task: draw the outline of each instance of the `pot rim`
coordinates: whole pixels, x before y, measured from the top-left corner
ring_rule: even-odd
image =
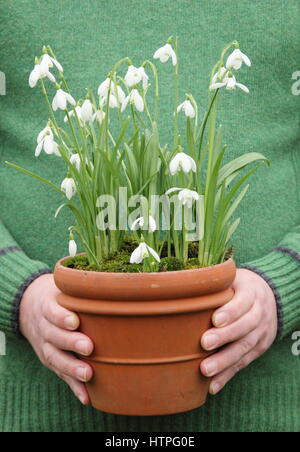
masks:
[[[80,298],[84,298],[102,300],[126,301],[156,300],[186,298],[217,292],[227,289],[233,283],[236,273],[236,266],[234,260],[230,259],[223,263],[215,266],[186,270],[166,272],[140,273],[117,273],[101,272],[72,269],[61,265],[68,258],[62,258],[56,265],[54,273],[54,278],[57,286],[64,294]]]

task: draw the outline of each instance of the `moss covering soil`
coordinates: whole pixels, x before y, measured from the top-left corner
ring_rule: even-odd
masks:
[[[132,253],[137,246],[136,242],[125,241],[122,250],[117,253],[106,258],[101,263],[101,269],[95,264],[90,264],[86,255],[79,255],[65,260],[63,264],[65,267],[78,270],[114,273],[139,273],[143,272],[143,264],[130,264],[130,257]],[[167,257],[167,251],[164,247],[162,251],[162,256],[158,271],[160,272],[177,271],[195,269],[200,268],[199,262],[197,257],[198,255],[198,243],[191,243],[189,247],[189,258],[185,264],[180,260],[175,257]],[[232,257],[232,250],[229,250],[226,256],[226,260]]]

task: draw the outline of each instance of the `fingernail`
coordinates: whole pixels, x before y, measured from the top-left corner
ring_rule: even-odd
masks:
[[[210,387],[210,392],[212,395],[216,395],[219,391],[220,393],[221,387],[218,383],[212,383]]]
[[[217,365],[215,361],[210,361],[205,364],[204,363],[205,374],[208,376],[212,376],[217,373]]]
[[[213,334],[208,334],[203,338],[202,343],[203,347],[207,350],[211,350],[216,348],[218,345],[218,336]]]
[[[65,325],[67,329],[75,330],[78,326],[78,321],[76,316],[72,315],[65,318]]]
[[[83,382],[87,382],[87,369],[85,368],[78,368],[76,372],[77,377],[79,380]]]
[[[227,325],[229,321],[229,317],[228,314],[224,313],[225,312],[220,312],[215,315],[213,321],[215,326],[218,327],[223,327]]]
[[[80,354],[87,356],[90,354],[89,351],[89,343],[85,341],[78,341],[75,346],[77,352]]]

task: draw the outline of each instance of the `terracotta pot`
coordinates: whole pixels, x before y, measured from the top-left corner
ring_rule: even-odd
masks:
[[[96,346],[91,358],[81,358],[91,365],[94,371],[93,380],[87,386],[93,407],[108,413],[127,415],[158,415],[173,414],[198,408],[206,402],[210,380],[201,375],[199,368],[200,364],[209,354],[202,349],[200,343],[202,335],[211,327],[211,318],[214,310],[231,300],[233,293],[231,286],[235,278],[236,268],[234,261],[229,259],[226,263],[208,268],[167,273],[127,274],[88,272],[65,268],[59,260],[55,270],[55,281],[62,293],[58,297],[59,304],[78,314],[81,320],[80,331],[90,337]]]

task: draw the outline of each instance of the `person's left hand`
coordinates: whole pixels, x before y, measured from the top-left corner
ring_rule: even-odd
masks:
[[[204,334],[201,342],[204,349],[210,351],[220,349],[217,353],[204,360],[201,365],[201,372],[207,377],[213,377],[210,386],[209,392],[213,395],[217,394],[236,374],[262,355],[271,347],[277,336],[278,322],[275,296],[272,290],[262,277],[248,269],[239,269],[233,286],[235,293],[233,300],[215,312],[213,316],[213,323],[215,327]]]

